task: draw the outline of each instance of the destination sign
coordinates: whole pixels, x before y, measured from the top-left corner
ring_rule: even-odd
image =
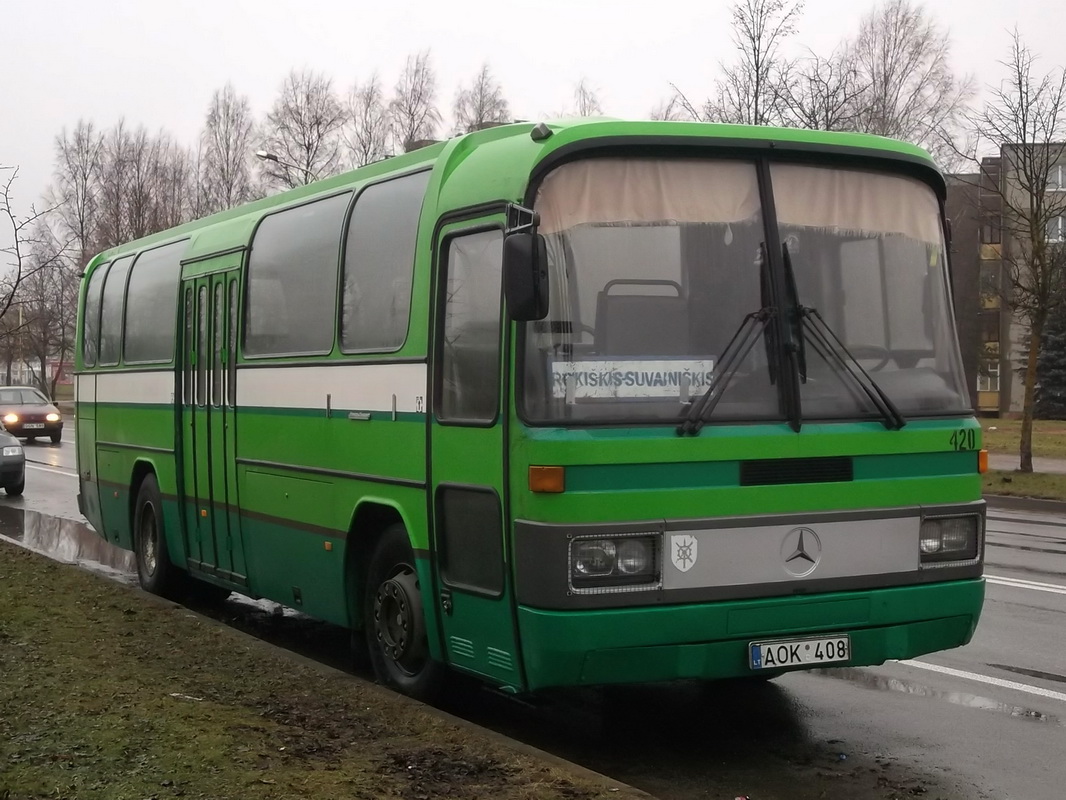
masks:
[[[713,376],[714,357],[702,359],[663,359],[554,361],[551,366],[554,397],[569,402],[588,399],[624,399],[687,398],[704,390]]]

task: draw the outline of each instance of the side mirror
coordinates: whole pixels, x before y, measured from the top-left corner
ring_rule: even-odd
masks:
[[[516,321],[529,321],[542,319],[547,315],[549,303],[549,288],[546,246],[542,235],[526,230],[509,234],[504,237],[503,256],[503,285],[509,316]]]

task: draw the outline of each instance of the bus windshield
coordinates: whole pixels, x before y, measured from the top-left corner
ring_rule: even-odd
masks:
[[[764,209],[754,161],[707,159],[599,158],[567,163],[545,176],[536,196],[550,267],[550,310],[546,320],[526,323],[521,411],[531,423],[676,422],[713,379],[718,361],[747,316],[767,306],[770,265],[784,263],[780,254],[768,252]],[[951,413],[969,408],[951,313],[939,204],[932,189],[917,179],[889,173],[803,164],[775,163],[770,166],[780,247],[788,250],[800,307],[816,313],[905,417]],[[776,373],[783,368],[775,326],[770,324],[721,391],[711,422],[784,419]],[[807,332],[800,378],[802,420],[879,419],[882,412]]]

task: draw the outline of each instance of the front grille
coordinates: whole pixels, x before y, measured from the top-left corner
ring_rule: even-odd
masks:
[[[740,486],[750,486],[834,482],[848,482],[853,480],[853,462],[851,457],[822,457],[817,458],[773,459],[742,461],[740,467]]]

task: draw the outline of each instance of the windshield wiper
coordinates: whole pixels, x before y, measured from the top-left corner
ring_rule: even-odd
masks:
[[[678,435],[696,435],[713,413],[725,390],[747,355],[757,342],[773,315],[773,309],[767,305],[757,311],[747,314],[720,356],[717,368],[705,391],[692,403],[677,430]]]
[[[791,258],[787,244],[782,244],[784,264],[795,306],[793,310],[800,326],[800,334],[797,338],[800,346],[799,360],[803,365],[802,378],[806,380],[806,360],[802,348],[808,337],[813,347],[839,376],[847,376],[870,400],[882,416],[885,427],[897,431],[907,423],[898,408],[862,366],[858,360],[829,326],[816,308],[800,305],[795,288],[795,280]]]

